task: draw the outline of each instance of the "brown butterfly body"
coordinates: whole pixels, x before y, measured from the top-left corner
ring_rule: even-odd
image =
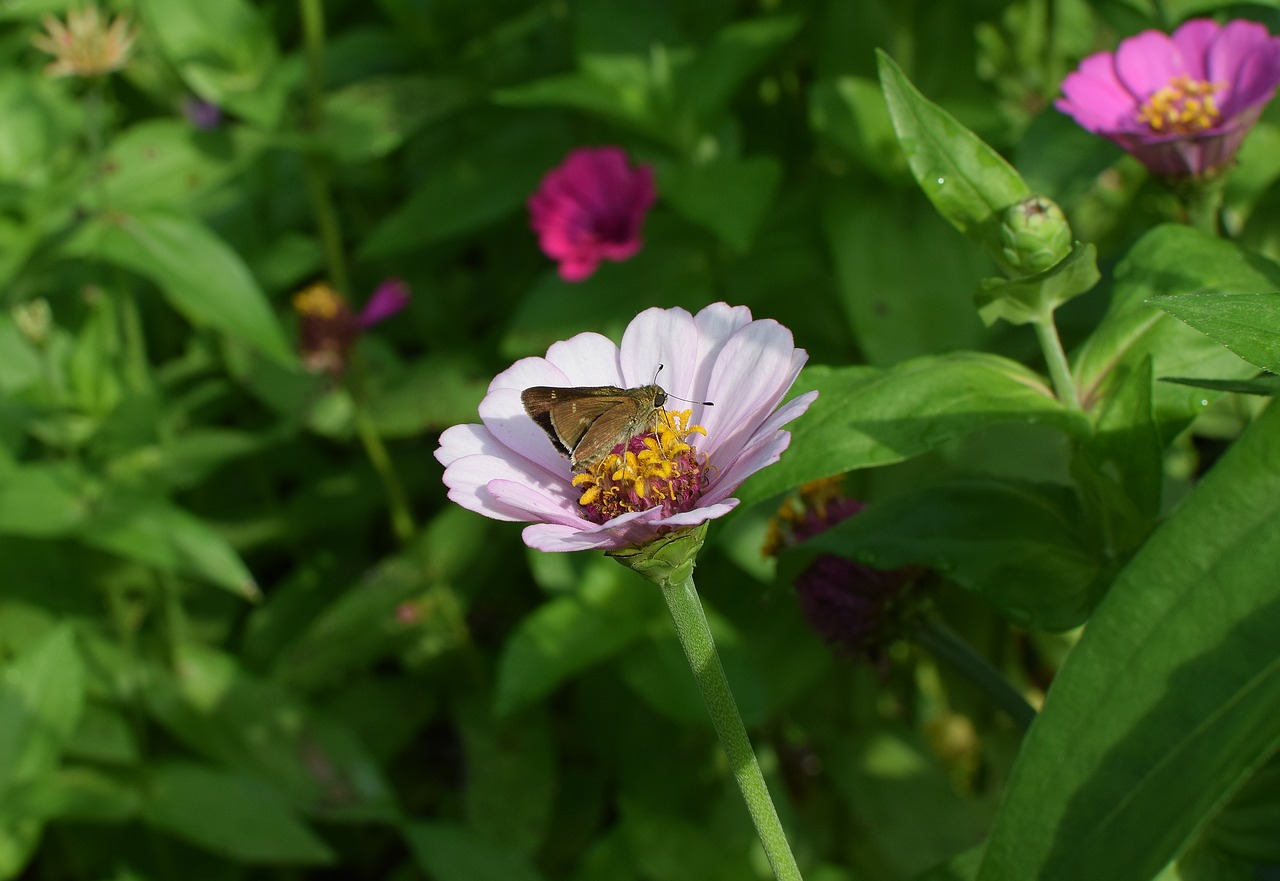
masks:
[[[576,471],[592,470],[599,465],[614,448],[653,428],[667,399],[667,392],[655,384],[628,389],[611,386],[559,388],[542,386],[525,389],[520,396],[527,413],[549,436],[558,451],[569,457],[572,469]]]

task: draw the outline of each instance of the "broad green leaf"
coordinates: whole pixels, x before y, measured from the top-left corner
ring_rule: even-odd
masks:
[[[293,354],[267,300],[240,257],[199,221],[181,214],[156,211],[114,214],[87,222],[67,244],[69,252],[78,256],[94,257],[134,271],[154,281],[174,307],[195,324],[205,324],[243,340],[283,363],[292,363]]]
[[[288,93],[279,71],[279,50],[262,11],[245,0],[219,0],[215,3],[179,2],[172,0],[143,0],[142,4],[150,36],[194,92],[202,98],[227,108],[265,128],[273,128],[279,121]]]
[[[908,459],[983,427],[1008,422],[1046,424],[1070,433],[1085,431],[1084,418],[1058,403],[1041,377],[1014,362],[990,354],[959,352],[947,355],[920,357],[887,369],[864,367],[831,368],[822,366],[805,369],[794,387],[797,392],[817,389],[820,395],[803,416],[788,426],[793,441],[780,462],[757,474],[736,495],[747,505],[815,479],[857,469],[890,464]]]
[[[1246,292],[1215,289],[1175,295],[1161,295],[1151,298],[1150,303],[1212,338],[1255,366],[1273,372],[1280,372],[1280,292]]]
[[[583,59],[585,71],[548,77],[493,92],[492,99],[496,105],[521,108],[557,107],[582,111],[631,128],[662,143],[677,145],[689,133],[668,119],[670,112],[656,109],[649,67],[643,58],[629,55],[611,56],[588,56]]]
[[[359,253],[363,260],[399,254],[463,233],[467,233],[507,215],[522,206],[543,175],[562,160],[570,145],[560,127],[540,119],[502,126],[443,160],[399,206],[376,225],[363,242]]]
[[[772,202],[782,175],[781,165],[773,157],[764,156],[741,159],[727,159],[701,165],[662,165],[659,176],[659,190],[675,210],[693,222],[713,232],[735,251],[741,253],[748,250]]]
[[[566,679],[615,654],[639,639],[667,615],[661,596],[611,560],[596,559],[583,576],[577,594],[549,600],[521,621],[504,646],[498,666],[494,712],[503,717],[547,695]]]
[[[972,294],[980,278],[991,271],[990,263],[968,243],[956,235],[920,200],[880,192],[872,199],[866,191],[834,186],[825,196],[822,225],[834,262],[841,301],[864,357],[872,364],[888,366],[919,355],[979,347],[984,330],[972,307]],[[911,228],[911,237],[901,236],[901,228]],[[886,210],[892,214],[894,223],[886,223]]]
[[[70,536],[82,523],[90,511],[90,488],[87,477],[75,466],[63,463],[50,464],[31,464],[0,470],[0,533],[34,537]]]
[[[0,73],[0,114],[7,122],[0,130],[0,182],[35,188],[47,186],[54,173],[55,164],[49,160],[60,150],[66,147],[67,139],[73,137],[75,121],[68,112],[69,108],[41,78],[11,67]]]
[[[708,123],[720,115],[748,75],[792,39],[803,23],[803,19],[794,15],[780,15],[733,22],[718,32],[711,42],[696,53],[691,64],[677,69],[673,89],[680,105],[689,108],[696,117]]]
[[[143,820],[149,825],[232,860],[247,863],[321,865],[333,862],[334,853],[297,815],[279,791],[259,779],[238,772],[221,770],[192,763],[168,762],[154,767],[142,813]]]
[[[473,420],[486,391],[487,380],[480,378],[473,364],[455,356],[428,356],[414,359],[404,371],[385,378],[370,390],[366,405],[371,418],[384,438],[417,437],[442,430],[449,426]]]
[[[268,144],[266,136],[245,126],[227,125],[215,131],[201,131],[179,119],[151,119],[129,127],[110,143],[105,158],[104,186],[108,204],[118,210],[143,210],[149,208],[182,209],[242,171],[261,155]]]
[[[54,628],[0,671],[0,878],[16,877],[37,846],[47,812],[33,809],[30,800],[51,780],[63,749],[84,707],[84,668],[74,643],[74,633],[67,624]]]
[[[980,316],[989,326],[1000,319],[1016,324],[1022,324],[1043,319],[1050,315],[1056,307],[1092,289],[1100,279],[1097,263],[1096,248],[1091,244],[1082,245],[1078,242],[1071,253],[1054,266],[1033,275],[1009,280],[1000,278],[985,280],[975,298]]]
[[[1156,294],[1179,294],[1207,288],[1262,291],[1280,289],[1280,267],[1225,240],[1212,238],[1184,225],[1164,225],[1151,230],[1136,243],[1116,269],[1112,302],[1106,316],[1072,359],[1076,385],[1086,409],[1092,410],[1111,393],[1110,384],[1150,356],[1154,376],[1198,376],[1223,380],[1251,378],[1257,371],[1215,341],[1148,304]],[[1152,414],[1166,442],[1204,409],[1205,391],[1166,383],[1155,384]]]
[[[748,828],[745,823],[731,827],[729,834],[671,811],[657,809],[653,805],[630,799],[621,804],[621,829],[630,847],[630,851],[643,876],[650,878],[695,879],[702,881],[739,881],[756,875],[747,854],[750,844]]]
[[[1171,860],[1280,744],[1280,670],[1274,639],[1280,628],[1280,531],[1280,410],[1271,408],[1227,451],[1179,508],[1151,537],[1120,573],[1055,679],[1044,708],[1024,741],[979,874],[981,881],[1016,878],[1128,880],[1151,878]]]
[[[1152,365],[1150,359],[1146,359],[1121,374],[1097,421],[1095,433],[1084,446],[1084,454],[1099,468],[1114,477],[1138,512],[1153,523],[1160,509],[1164,464],[1164,444],[1152,413],[1153,391]]]
[[[911,83],[895,62],[885,52],[877,51],[881,82],[898,137],[917,182],[942,216],[958,229],[984,245],[994,254],[999,254],[999,225],[1001,212],[1030,195],[1030,190],[1017,171],[996,152],[939,106],[927,100]]]
[[[808,542],[807,546],[836,553],[885,570],[912,564],[931,566],[950,580],[984,597],[1016,624],[1036,630],[1062,631],[1083,624],[1105,587],[1105,561],[1090,547],[1076,498],[1066,487],[981,477],[952,480],[870,505],[867,509]]]
[[[169,733],[206,758],[271,785],[280,798],[309,815],[333,821],[386,821],[398,816],[394,798],[378,766],[346,728],[311,709],[283,686],[252,676],[231,656],[190,643],[180,646],[177,673],[158,666],[153,669],[146,697],[149,712]]]
[[[451,77],[416,75],[402,75],[366,78],[328,95],[325,106],[327,129],[325,146],[340,163],[354,163],[386,156],[425,125],[446,117],[473,99],[472,88],[463,80]]]
[[[557,774],[553,741],[548,716],[541,708],[533,707],[502,722],[492,720],[488,706],[478,701],[468,701],[457,716],[466,754],[467,776],[464,796],[467,818],[476,830],[514,848],[527,857],[533,858],[546,838],[555,810]]]
[[[862,77],[843,76],[830,80],[819,80],[809,90],[809,123],[815,134],[824,139],[858,164],[868,166],[882,178],[893,183],[909,180],[909,169],[895,133],[882,90],[874,80]]]
[[[209,582],[248,600],[256,600],[260,594],[255,579],[228,540],[199,518],[165,501],[157,499],[137,499],[114,502],[106,505],[81,527],[80,538],[85,544],[176,574],[195,577]]]
[[[1204,832],[1203,837],[1220,850],[1259,862],[1280,863],[1280,837],[1275,834],[1280,825],[1280,753],[1277,753],[1237,792]]]
[[[419,868],[435,881],[543,881],[543,876],[515,850],[465,826],[443,823],[419,823],[405,824],[401,831]]]

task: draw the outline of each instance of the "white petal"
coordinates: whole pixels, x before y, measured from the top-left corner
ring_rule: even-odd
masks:
[[[434,454],[438,461],[446,467],[458,459],[466,456],[483,454],[502,456],[505,449],[482,424],[460,424],[447,429],[440,435],[439,445]]]
[[[561,492],[551,493],[537,489],[522,482],[505,479],[493,479],[486,486],[490,495],[509,510],[520,510],[528,515],[520,519],[558,523],[580,529],[590,525],[578,512],[582,510],[576,503],[576,499],[566,499]]]
[[[518,391],[538,385],[563,386],[568,384],[568,380],[561,371],[543,357],[528,357],[519,360],[497,375],[489,384],[488,391],[490,392],[500,389],[514,389]]]
[[[527,512],[511,507],[494,498],[488,489],[489,482],[499,475],[510,475],[512,470],[509,462],[502,458],[485,455],[474,455],[461,458],[450,464],[445,470],[443,477],[444,482],[449,489],[448,498],[467,509],[494,519],[515,521],[528,520]]]
[[[644,311],[631,321],[622,338],[620,360],[626,388],[652,384],[659,364],[664,368],[656,380],[669,394],[691,399],[697,350],[697,332],[693,317],[686,310],[678,308],[668,309],[651,308]]]
[[[743,306],[731,307],[720,301],[703,309],[695,316],[695,325],[698,332],[697,367],[690,397],[700,400],[707,399],[710,378],[717,356],[725,344],[737,331],[751,323],[752,317],[749,307]],[[701,419],[701,413],[696,413],[696,417]]]
[[[548,350],[546,359],[564,375],[566,386],[571,387],[613,385],[626,387],[619,365],[619,348],[611,340],[597,333],[581,333],[567,341],[554,343]]]

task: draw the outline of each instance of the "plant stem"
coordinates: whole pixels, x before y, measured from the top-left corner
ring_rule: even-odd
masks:
[[[679,581],[661,580],[660,585],[679,638],[710,715],[720,743],[729,759],[734,775],[775,876],[780,881],[801,881],[801,876],[752,748],[715,647],[712,635],[692,577]]]
[[[1070,409],[1078,411],[1082,409],[1071,373],[1070,367],[1051,313],[1042,318],[1032,322],[1058,399],[1063,404]]]
[[[1025,731],[1036,717],[1036,711],[1014,687],[978,653],[934,614],[924,614],[921,626],[913,635],[913,640],[937,657],[944,659],[985,694],[999,707],[1009,714],[1017,725]]]
[[[362,401],[357,397],[354,417],[355,425],[366,454],[382,482],[387,495],[393,530],[400,545],[406,545],[413,538],[416,528],[406,497],[393,464],[374,423],[367,413]]]
[[[1214,178],[1203,178],[1180,183],[1174,186],[1174,190],[1185,208],[1189,225],[1210,236],[1217,237],[1221,235],[1219,220],[1223,203],[1226,175],[1222,174]]]
[[[308,128],[311,141],[306,157],[306,178],[331,282],[341,295],[347,296],[351,294],[340,225],[330,190],[327,158],[319,147],[325,129],[323,67],[325,33],[323,9],[320,0],[299,0],[308,72],[307,95]]]

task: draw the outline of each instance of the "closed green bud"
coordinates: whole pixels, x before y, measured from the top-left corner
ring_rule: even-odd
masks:
[[[1007,263],[1015,276],[1036,274],[1050,268],[1062,260],[1072,250],[1073,238],[1069,223],[1057,204],[1045,196],[1033,195],[1005,209],[1001,225],[1002,252]]]
[[[51,309],[47,301],[43,298],[38,298],[15,305],[12,309],[12,315],[16,325],[25,338],[37,347],[43,347],[47,341],[52,325]]]

